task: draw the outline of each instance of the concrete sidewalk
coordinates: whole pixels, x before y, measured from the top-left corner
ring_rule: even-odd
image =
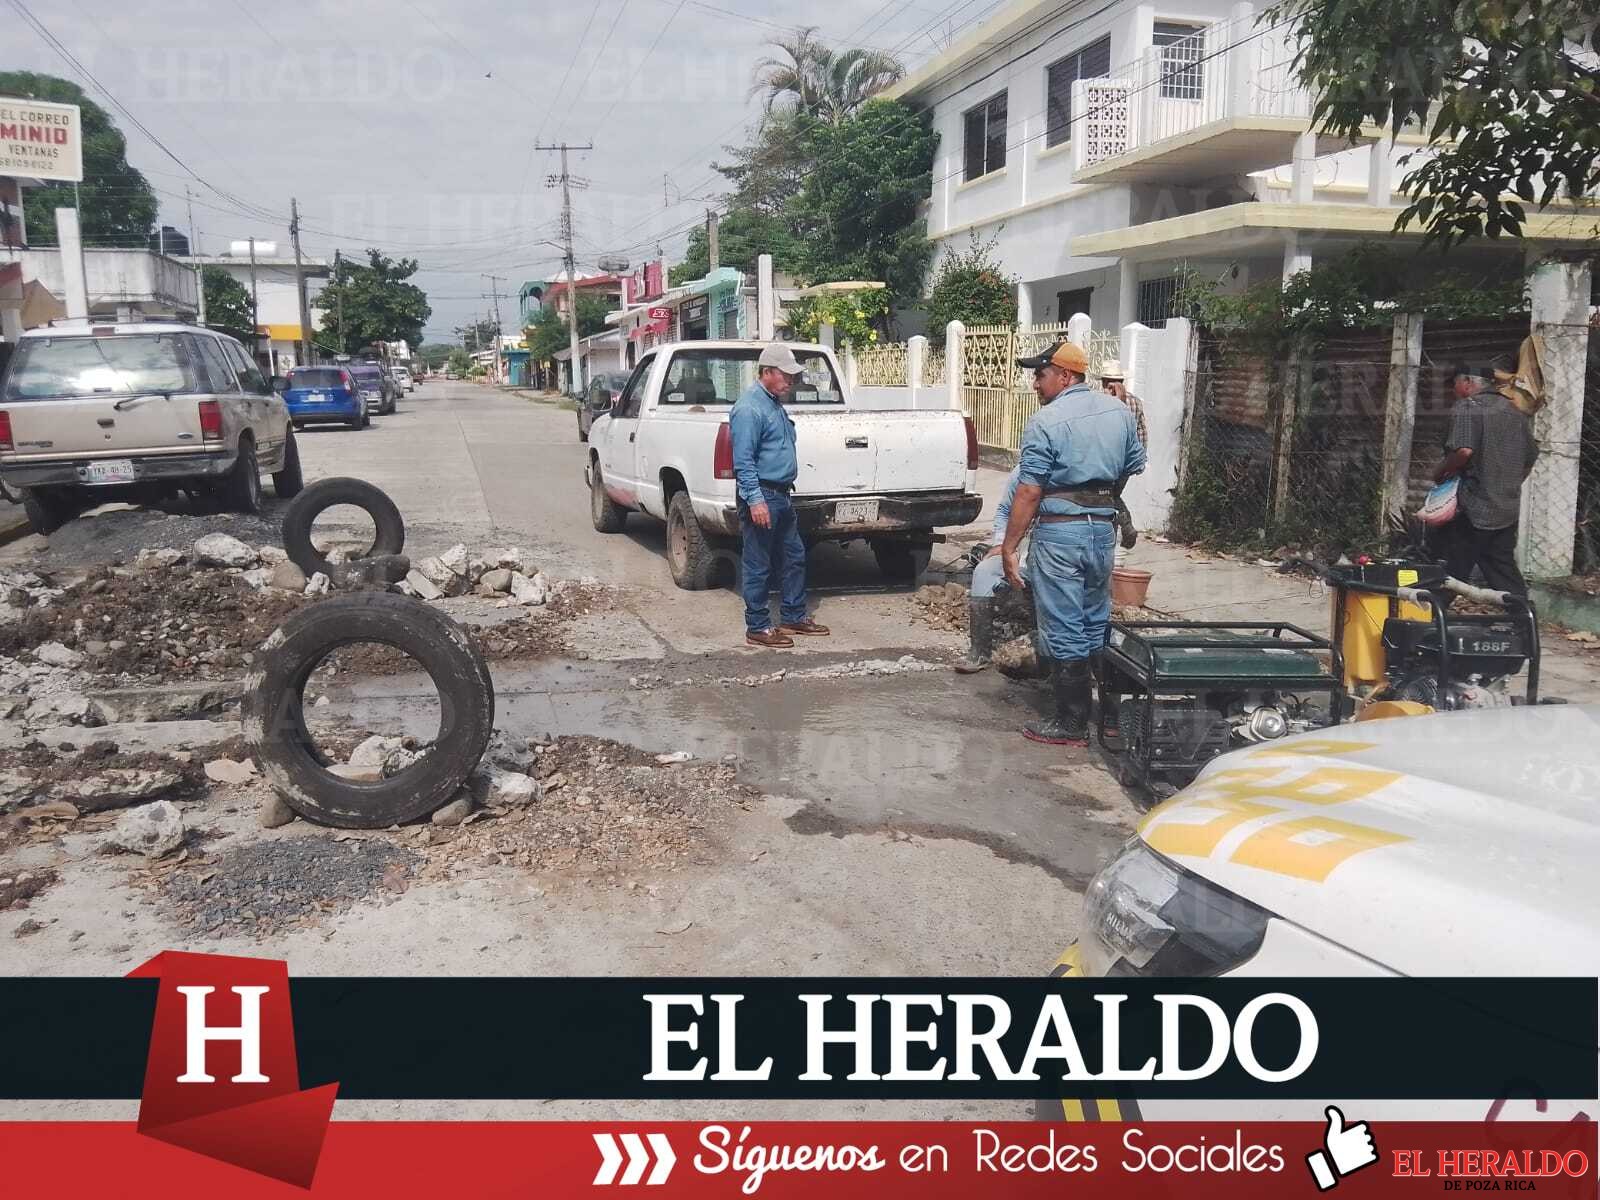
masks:
[[[1147,605],[1177,618],[1196,620],[1286,620],[1313,633],[1325,634],[1331,629],[1330,592],[1321,582],[1278,573],[1276,566],[1223,558],[1183,545],[1159,541],[1146,532],[1128,556],[1125,565],[1153,572]],[[1568,641],[1561,632],[1545,627],[1542,642],[1541,694],[1574,702],[1600,703],[1600,649]],[[1004,471],[980,469],[978,487],[985,497],[984,511],[973,525],[952,533],[960,541],[979,529],[986,535],[1007,476]]]

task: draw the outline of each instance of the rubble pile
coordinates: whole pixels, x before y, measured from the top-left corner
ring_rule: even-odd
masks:
[[[548,602],[552,593],[552,583],[520,548],[490,550],[480,557],[471,556],[465,545],[458,543],[442,554],[420,560],[395,588],[402,593],[431,601],[473,593],[488,597],[502,597],[502,605],[540,606]]]
[[[35,740],[20,749],[0,751],[0,813],[14,812],[23,818],[72,819],[84,814],[186,797],[202,791],[206,782],[202,762],[208,751],[122,753],[113,741],[94,742],[75,752],[69,747],[52,747]]]
[[[603,882],[626,882],[621,876],[634,871],[671,870],[697,861],[733,808],[749,809],[761,793],[736,781],[737,769],[730,763],[699,762],[679,753],[657,755],[622,743],[588,736],[572,736],[533,744],[528,768],[539,787],[529,796],[508,795],[509,776],[519,775],[501,751],[505,743],[499,734],[485,761],[491,768],[469,780],[474,802],[458,827],[423,826],[403,834],[428,853],[424,875],[447,875],[463,864],[516,866],[533,870],[571,870]]]

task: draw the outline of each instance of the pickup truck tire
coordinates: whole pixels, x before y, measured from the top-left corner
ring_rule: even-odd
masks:
[[[52,489],[27,489],[22,492],[21,502],[26,515],[37,533],[47,535],[72,519],[77,513],[77,504],[71,493]]]
[[[289,499],[299,494],[304,488],[303,473],[296,438],[291,430],[287,435],[282,468],[272,475],[275,494],[282,499]]]
[[[874,540],[870,544],[881,573],[892,583],[915,584],[927,570],[932,554],[932,543],[889,540]]]
[[[404,549],[405,531],[403,519],[394,502],[379,488],[363,480],[347,477],[334,477],[317,481],[304,489],[289,505],[284,515],[282,531],[283,548],[291,561],[309,576],[318,572],[334,577],[335,569],[312,544],[312,529],[316,518],[329,508],[347,504],[361,508],[373,521],[375,528],[374,544],[363,557],[397,555]]]
[[[234,466],[218,486],[218,495],[224,506],[233,512],[253,514],[260,512],[262,493],[258,458],[254,442],[246,438],[241,438]]]
[[[382,828],[419,819],[448,803],[481,760],[493,731],[494,691],[487,665],[460,625],[430,605],[415,599],[379,592],[334,596],[297,610],[284,621],[259,654],[261,669],[248,680],[242,707],[243,728],[274,787],[293,810],[312,822],[348,828]],[[326,656],[343,646],[372,642],[391,646],[412,657],[429,676],[439,694],[440,728],[423,758],[403,772],[377,782],[357,782],[334,776],[304,721],[304,688]]]
[[[667,514],[667,559],[674,583],[683,590],[706,590],[714,581],[719,560],[716,547],[706,536],[699,524],[688,492],[680,491],[672,495]]]
[[[591,512],[593,528],[602,533],[617,533],[623,530],[626,519],[626,511],[611,500],[604,487],[603,476],[597,459],[591,467]]]

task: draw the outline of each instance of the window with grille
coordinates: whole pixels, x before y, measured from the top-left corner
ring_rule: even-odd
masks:
[[[1174,276],[1169,276],[1139,282],[1137,303],[1136,320],[1147,327],[1163,328],[1167,320],[1175,315],[1175,301],[1178,279]]]
[[[1159,91],[1162,98],[1200,100],[1203,94],[1203,61],[1205,53],[1205,27],[1179,23],[1157,22],[1154,26],[1153,44],[1159,49],[1160,75]]]
[[[964,113],[964,180],[973,180],[1002,168],[1006,160],[1007,93],[1003,92]]]
[[[1047,121],[1046,146],[1053,147],[1070,140],[1072,133],[1071,97],[1073,85],[1077,80],[1108,77],[1110,64],[1110,40],[1108,36],[1050,65],[1047,69]]]

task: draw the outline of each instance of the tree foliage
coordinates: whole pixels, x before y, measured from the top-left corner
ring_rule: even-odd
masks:
[[[775,270],[796,273],[801,267],[803,254],[789,223],[782,215],[771,215],[749,208],[735,208],[719,221],[719,265],[753,273],[760,253],[773,254]],[[691,232],[686,248],[684,261],[670,269],[670,284],[676,286],[705,277],[709,270],[709,244],[707,230],[702,226]]]
[[[568,348],[570,341],[569,327],[565,316],[557,311],[552,304],[541,309],[536,319],[524,332],[524,343],[530,351],[530,357],[536,361],[549,360],[557,351]],[[603,331],[608,327],[605,318],[615,308],[609,301],[597,295],[581,290],[577,292],[577,324],[579,337],[584,338]]]
[[[1430,146],[1409,156],[1406,183],[1413,197],[1398,219],[1397,229],[1418,223],[1433,241],[1445,246],[1470,236],[1520,235],[1530,204],[1542,208],[1561,195],[1580,197],[1600,183],[1600,70],[1593,55],[1597,14],[1593,0],[1485,0],[1479,4],[1448,0],[1287,0],[1262,20],[1294,19],[1299,42],[1297,69],[1302,82],[1319,96],[1314,118],[1331,131],[1355,138],[1368,123],[1395,130],[1411,122],[1426,129]]]
[[[482,318],[467,325],[454,328],[453,332],[464,347],[472,351],[493,347],[501,333],[500,326],[492,320]]]
[[[144,246],[154,227],[158,207],[156,197],[144,175],[127,163],[126,141],[106,111],[88,97],[81,87],[67,80],[48,75],[19,71],[0,72],[0,94],[78,105],[81,110],[84,178],[78,189],[81,234],[91,245]],[[74,186],[69,183],[52,183],[23,191],[27,239],[34,246],[57,245],[54,209],[74,206]]]
[[[417,355],[430,371],[438,371],[449,361],[452,352],[458,348],[448,343],[426,343],[418,349]]]
[[[459,374],[465,374],[473,365],[470,355],[463,349],[459,347],[450,347],[447,359],[448,369]]]
[[[995,239],[980,241],[974,231],[967,251],[949,253],[941,262],[928,298],[927,309],[929,329],[941,332],[950,321],[958,320],[967,325],[1010,325],[1015,323],[1017,315],[1016,290],[1018,280],[1007,276],[993,258]]]
[[[408,281],[419,269],[416,259],[391,259],[376,249],[369,249],[366,265],[340,258],[330,280],[313,302],[325,315],[319,341],[336,352],[353,354],[375,342],[403,340],[412,345],[421,343],[423,329],[432,311],[422,290]]]
[[[817,295],[804,298],[787,310],[787,323],[792,334],[799,340],[815,341],[823,324],[833,326],[837,342],[859,348],[875,344],[880,338],[878,327],[886,321],[889,305],[887,292],[881,288]]]
[[[778,53],[760,58],[754,68],[751,94],[763,96],[768,113],[785,104],[800,114],[836,125],[851,117],[873,95],[901,79],[905,70],[891,54],[859,48],[837,51],[822,41],[814,25],[769,42]]]
[[[243,284],[220,267],[206,265],[202,270],[202,286],[204,291],[207,326],[233,336],[248,346],[253,345],[256,327],[249,291]]]

